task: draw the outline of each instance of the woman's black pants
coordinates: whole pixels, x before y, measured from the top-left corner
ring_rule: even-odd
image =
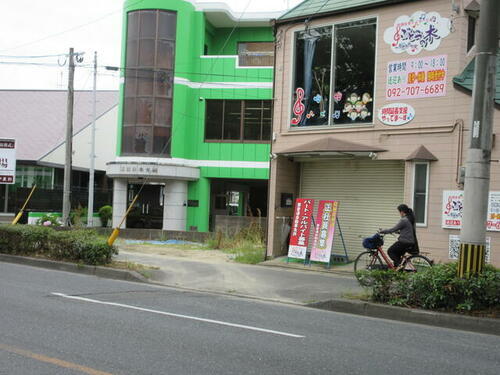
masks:
[[[400,265],[401,259],[405,253],[412,245],[408,243],[404,243],[397,240],[394,244],[389,247],[388,252],[389,257],[391,258],[393,262],[396,267]]]

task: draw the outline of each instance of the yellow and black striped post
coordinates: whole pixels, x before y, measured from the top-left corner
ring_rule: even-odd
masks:
[[[459,262],[457,271],[458,277],[462,278],[464,277],[468,278],[472,275],[481,273],[484,267],[485,263],[485,245],[465,244],[460,244],[460,251]]]

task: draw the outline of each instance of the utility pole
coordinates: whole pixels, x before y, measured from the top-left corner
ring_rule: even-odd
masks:
[[[69,216],[71,207],[71,177],[72,155],[72,144],[73,122],[74,87],[74,73],[75,69],[74,56],[74,49],[70,47],[69,54],[69,74],[68,81],[67,104],[67,113],[66,136],[66,144],[64,176],[63,199],[63,204],[62,221],[64,226],[70,226],[70,220]]]
[[[500,0],[482,0],[480,7],[479,28],[476,48],[474,80],[470,146],[467,157],[464,191],[464,202],[458,275],[460,277],[468,277],[472,274],[481,273],[485,263],[486,224],[489,196],[491,151],[492,143],[493,104],[495,93],[495,76],[499,29],[498,25],[500,10]]]
[[[93,119],[91,129],[91,141],[90,164],[89,176],[88,199],[88,207],[87,226],[92,228],[93,224],[93,217],[94,195],[94,185],[95,163],[95,142],[96,120],[96,92],[97,70],[97,53],[95,50],[94,55],[94,65],[93,88]]]

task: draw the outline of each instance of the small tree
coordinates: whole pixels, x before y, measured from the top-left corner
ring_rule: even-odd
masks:
[[[105,205],[99,209],[99,216],[101,221],[101,225],[104,227],[106,227],[108,223],[109,220],[112,219],[112,207],[108,205]]]

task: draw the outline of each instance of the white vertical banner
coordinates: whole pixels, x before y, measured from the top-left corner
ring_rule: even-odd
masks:
[[[0,138],[0,184],[15,184],[16,164],[16,141],[13,139]]]

